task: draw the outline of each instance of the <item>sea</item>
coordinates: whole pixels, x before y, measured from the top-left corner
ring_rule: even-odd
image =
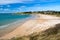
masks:
[[[24,15],[20,14],[8,13],[0,13],[0,29],[8,27],[11,27],[8,25],[13,25],[14,23],[17,24],[18,22],[21,23],[25,21],[32,16],[30,15],[22,14]]]

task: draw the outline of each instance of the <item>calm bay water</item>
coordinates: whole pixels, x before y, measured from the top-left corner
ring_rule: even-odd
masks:
[[[0,28],[4,25],[5,25],[9,24],[18,20],[27,19],[25,18],[30,17],[30,15],[24,15],[18,14],[20,15],[16,14],[9,14],[5,13],[7,14],[0,14]]]

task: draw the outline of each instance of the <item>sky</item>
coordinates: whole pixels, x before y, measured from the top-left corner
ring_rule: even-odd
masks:
[[[0,0],[0,13],[13,13],[20,12],[33,11],[44,11],[51,10],[56,11],[60,11],[60,0]]]

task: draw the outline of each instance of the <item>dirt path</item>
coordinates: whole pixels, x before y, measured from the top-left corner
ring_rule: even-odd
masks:
[[[51,27],[54,27],[54,25],[60,23],[59,17],[56,17],[47,15],[37,14],[39,16],[35,19],[33,19],[29,20],[22,25],[17,28],[13,31],[8,34],[7,34],[4,36],[0,37],[0,39],[9,39],[13,37],[20,36],[28,35],[33,33],[34,32],[44,31],[45,30]]]

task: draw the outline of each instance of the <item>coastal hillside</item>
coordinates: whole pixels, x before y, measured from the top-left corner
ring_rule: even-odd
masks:
[[[31,35],[20,37],[13,38],[10,40],[60,40],[60,24],[56,24],[55,27],[50,28],[42,32],[36,33],[31,34]]]

